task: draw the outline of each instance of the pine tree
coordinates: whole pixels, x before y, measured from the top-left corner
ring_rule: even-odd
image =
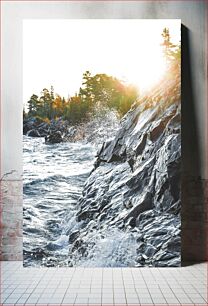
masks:
[[[167,63],[169,63],[172,57],[172,55],[174,51],[177,46],[178,45],[175,45],[171,42],[170,37],[169,29],[168,28],[164,28],[163,31],[162,35],[163,39],[163,43],[161,45],[163,46],[164,50],[164,55],[166,59]]]
[[[33,94],[30,99],[27,103],[28,103],[28,110],[29,108],[28,115],[31,116],[36,115],[39,103],[38,96],[34,94]]]
[[[163,43],[161,45],[163,46],[163,50],[166,61],[166,62],[171,69],[176,68],[180,68],[181,60],[181,48],[180,44],[178,45],[173,44],[171,41],[170,33],[168,28],[164,28],[163,31],[162,35],[163,39]]]

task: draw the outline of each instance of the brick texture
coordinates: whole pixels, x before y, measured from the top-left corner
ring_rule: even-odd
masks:
[[[1,241],[0,256],[0,260],[22,260],[23,256],[22,252],[23,250],[22,245],[23,241],[22,228],[22,205],[23,201],[22,190],[22,181],[1,181],[1,194],[0,217],[0,225]]]
[[[182,203],[181,216],[182,238],[182,262],[191,262],[189,261],[198,262],[208,260],[208,180],[204,180],[199,178],[184,177],[182,181]]]

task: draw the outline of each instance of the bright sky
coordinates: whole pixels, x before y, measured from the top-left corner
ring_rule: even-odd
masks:
[[[53,85],[56,93],[66,97],[71,96],[78,92],[82,82],[82,74],[88,69],[93,75],[97,73],[105,73],[126,81],[135,85],[143,91],[156,83],[160,78],[165,68],[165,64],[160,44],[162,40],[161,34],[164,27],[168,27],[170,31],[171,41],[177,44],[180,40],[180,31],[181,21],[177,19],[160,20],[142,19],[137,20],[133,19],[65,19],[57,20],[32,19],[23,21],[23,95],[24,103],[29,100],[30,96],[34,93],[39,95],[43,88],[49,88]]]

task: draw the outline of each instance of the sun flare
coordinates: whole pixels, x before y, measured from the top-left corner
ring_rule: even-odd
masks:
[[[132,68],[132,70],[128,72],[128,77],[127,79],[128,83],[132,83],[135,87],[137,87],[140,93],[141,94],[142,94],[149,90],[159,82],[164,75],[166,70],[166,63],[162,56],[161,56],[157,58],[157,60],[146,61],[144,57],[144,61],[139,63],[137,68],[135,72]]]
[[[166,64],[163,57],[161,44],[162,40],[161,34],[165,26],[169,27],[172,41],[178,43],[180,39],[180,23],[176,20],[104,20],[93,20],[76,19],[72,20],[24,20],[23,29],[23,48],[24,52],[23,63],[24,103],[26,103],[33,92],[40,92],[44,87],[49,88],[53,84],[55,91],[66,97],[74,95],[82,84],[82,76],[85,71],[89,70],[92,74],[105,73],[114,77],[132,84],[138,88],[141,93],[148,90],[158,82],[164,73]]]

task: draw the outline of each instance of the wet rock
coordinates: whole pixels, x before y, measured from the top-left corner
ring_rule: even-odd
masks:
[[[38,131],[42,138],[43,137],[44,137],[48,135],[49,131],[47,128],[45,128],[41,127],[41,129],[39,126]]]
[[[74,130],[74,127],[68,127],[68,122],[64,121],[62,118],[54,119],[50,120],[52,121],[46,122],[40,118],[35,118],[31,117],[29,118],[24,120],[23,125],[23,134],[28,136],[31,137],[45,137],[47,143],[58,143],[63,141],[66,140],[69,135],[73,134]]]
[[[138,266],[178,266],[180,262],[180,168],[181,157],[180,138],[180,88],[179,77],[172,80],[165,80],[151,95],[135,103],[132,108],[121,120],[121,125],[114,138],[105,142],[98,153],[94,169],[85,183],[83,193],[78,202],[79,209],[77,216],[81,229],[73,244],[69,249],[69,254],[73,254],[73,262],[77,264],[83,263],[83,253],[85,257],[84,262],[92,263],[111,247],[111,252],[107,253],[104,261],[107,266],[123,266],[127,265]],[[81,239],[85,249],[78,251],[81,246],[79,240]],[[169,92],[174,93],[172,97],[168,96]]]
[[[133,206],[133,205],[130,199],[124,202],[124,207],[128,209],[132,208]]]
[[[169,240],[168,241],[164,246],[163,244],[163,248],[167,248],[168,251],[173,253],[176,252],[180,252],[181,250],[181,241],[180,237],[176,236],[177,237],[173,237]]]
[[[41,137],[41,136],[38,130],[34,129],[30,130],[27,134],[27,136],[34,137]]]
[[[24,119],[23,122],[23,134],[26,135],[30,130],[37,129],[38,125],[41,124],[41,120],[37,118],[33,117],[29,117],[31,118]]]
[[[74,232],[70,234],[69,239],[69,243],[73,243],[79,235],[79,230],[75,231]]]
[[[164,259],[160,261],[155,261],[154,264],[155,267],[180,267],[181,265],[181,259],[180,255],[174,257],[172,258],[167,259],[169,260],[164,260]]]
[[[57,132],[53,132],[53,133],[46,136],[45,138],[45,142],[48,144],[53,144],[63,142],[63,140],[62,133],[59,131],[55,131]]]
[[[145,247],[145,249],[144,253],[147,257],[148,258],[154,257],[152,256],[157,252],[157,248],[156,248],[153,246],[149,244],[148,243]]]
[[[140,214],[145,211],[150,209],[152,206],[152,197],[151,193],[148,192],[144,194],[143,197],[140,198],[138,202],[130,211],[127,215],[126,214],[125,220],[127,220],[132,217],[134,220],[136,226],[136,220],[139,215]]]

